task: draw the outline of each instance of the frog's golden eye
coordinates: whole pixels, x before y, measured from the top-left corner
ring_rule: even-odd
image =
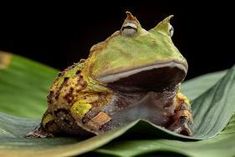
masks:
[[[135,35],[135,34],[137,31],[137,25],[136,25],[133,23],[126,23],[122,26],[121,31],[122,35],[130,37],[134,35]]]
[[[169,33],[170,37],[172,37],[174,33],[174,29],[172,25],[170,23],[168,29],[169,27]]]

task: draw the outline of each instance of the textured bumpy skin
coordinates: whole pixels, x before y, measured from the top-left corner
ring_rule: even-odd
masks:
[[[172,16],[167,17],[151,30],[147,31],[142,28],[138,20],[128,11],[127,16],[122,26],[121,30],[116,32],[104,41],[95,45],[91,48],[89,56],[86,60],[82,60],[61,72],[51,86],[48,98],[48,106],[47,110],[43,116],[40,126],[26,136],[41,137],[46,137],[66,134],[82,136],[84,137],[93,135],[97,135],[102,133],[124,125],[136,119],[145,119],[176,132],[187,135],[192,135],[189,125],[192,123],[192,119],[189,101],[179,90],[180,84],[186,76],[188,67],[185,59],[174,45],[171,39],[172,31],[172,27],[169,21]]]

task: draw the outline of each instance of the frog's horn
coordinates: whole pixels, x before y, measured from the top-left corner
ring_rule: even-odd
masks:
[[[126,19],[124,21],[123,25],[121,26],[123,26],[128,23],[131,23],[136,25],[137,27],[141,25],[140,24],[137,18],[135,16],[134,17],[130,11],[126,11]]]
[[[127,17],[126,16],[126,20],[128,20],[133,21],[134,19],[134,21],[138,19],[134,16],[132,14],[130,11],[127,11],[125,12]]]
[[[170,23],[170,20],[175,16],[173,15],[169,15],[169,16],[165,18],[165,19],[160,22],[164,22],[162,23],[166,22],[164,23]]]
[[[170,21],[174,15],[171,15],[167,17],[156,25],[155,27],[150,30],[150,32],[155,32],[156,31],[161,32],[165,34],[165,33],[168,34],[169,30]]]

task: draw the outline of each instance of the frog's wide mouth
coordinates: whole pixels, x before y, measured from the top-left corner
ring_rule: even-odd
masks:
[[[188,69],[187,65],[180,63],[176,61],[169,61],[171,62],[158,63],[156,64],[143,67],[120,72],[103,76],[104,77],[99,77],[98,80],[106,84],[118,86],[131,86],[147,88],[160,88],[164,87],[177,85],[179,83],[183,81],[187,73],[187,69]]]

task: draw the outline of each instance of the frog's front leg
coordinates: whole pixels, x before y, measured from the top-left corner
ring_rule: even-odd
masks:
[[[59,129],[57,125],[54,120],[55,120],[54,116],[50,113],[47,111],[46,111],[43,116],[43,117],[39,126],[38,126],[32,131],[27,134],[26,137],[32,137],[41,138],[52,137],[57,133],[59,132]]]
[[[192,114],[189,101],[187,97],[185,96],[180,92],[179,91],[176,95],[174,103],[175,107],[175,109],[174,113],[175,113],[173,117],[173,123],[167,128],[169,129],[177,133],[178,133],[191,136],[192,134],[192,132],[189,126],[192,122]]]

